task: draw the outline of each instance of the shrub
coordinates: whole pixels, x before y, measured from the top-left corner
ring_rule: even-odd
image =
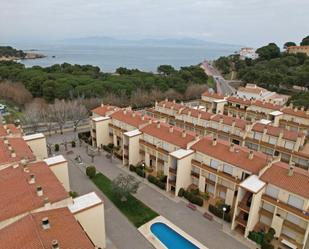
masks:
[[[138,175],[144,178],[146,177],[146,175],[145,171],[141,168],[136,168],[136,171],[137,175]]]
[[[58,152],[60,147],[59,144],[55,144],[54,148],[56,152]]]
[[[167,181],[167,176],[165,175],[161,175],[163,176],[160,176],[159,180],[164,183],[168,182]]]
[[[250,231],[248,237],[250,239],[260,245],[262,244],[264,237],[264,233],[260,232]]]
[[[203,206],[203,199],[200,197],[191,193],[192,192],[185,191],[184,193],[184,197],[190,202],[199,206]]]
[[[192,193],[194,195],[198,195],[199,193],[199,189],[197,188],[195,189],[191,189],[190,193]]]
[[[261,245],[261,249],[274,249],[274,246],[265,240],[264,239]]]
[[[75,198],[79,196],[77,192],[73,191],[70,191],[69,194],[72,198]]]
[[[132,172],[135,172],[136,171],[136,167],[134,165],[130,164],[129,166],[129,170]]]
[[[74,149],[76,146],[76,142],[74,141],[73,142],[72,140],[71,145]]]
[[[147,178],[149,182],[153,183],[154,184],[160,188],[164,190],[166,188],[166,184],[165,183],[160,181],[157,177],[151,175],[150,174]]]
[[[210,203],[208,208],[209,212],[210,212],[216,216],[222,219],[223,217],[223,210],[218,208],[215,206],[211,204]],[[231,217],[229,213],[225,213],[224,218],[225,221],[230,222],[231,222]]]
[[[178,194],[179,197],[183,197],[185,192],[186,191],[182,188],[180,188]]]
[[[91,179],[95,177],[96,175],[96,170],[95,166],[88,166],[86,169],[86,175]]]

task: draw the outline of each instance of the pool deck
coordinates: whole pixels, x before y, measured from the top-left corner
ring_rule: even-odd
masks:
[[[151,225],[158,222],[163,223],[167,225],[179,234],[196,246],[201,249],[209,249],[203,245],[198,241],[186,233],[171,222],[162,216],[157,217],[138,228],[138,230],[153,246],[157,249],[168,249],[151,231]]]

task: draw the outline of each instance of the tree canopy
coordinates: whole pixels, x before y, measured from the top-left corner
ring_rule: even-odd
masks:
[[[259,56],[260,59],[265,60],[269,60],[271,59],[280,57],[280,48],[274,43],[269,43],[269,44],[260,48],[256,50],[256,52]]]
[[[53,65],[45,68],[38,66],[27,68],[22,64],[11,61],[2,61],[0,64],[0,80],[10,80],[13,82],[21,82],[34,97],[42,97],[48,101],[52,101],[55,99],[64,99],[82,96],[86,98],[97,97],[103,97],[112,93],[115,97],[120,96],[126,96],[129,98],[139,90],[148,93],[155,90],[161,92],[165,92],[173,90],[183,96],[190,85],[203,85],[207,84],[207,76],[204,72],[198,65],[194,66],[183,67],[178,70],[169,65],[158,66],[165,74],[156,74],[147,72],[143,72],[136,69],[118,68],[115,74],[101,72],[98,67],[89,65],[73,65],[66,63]]]
[[[26,56],[26,52],[25,54],[22,50],[19,50],[15,49],[10,46],[0,46],[0,57],[12,57],[23,58]]]
[[[290,42],[287,42],[285,43],[283,48],[286,49],[291,46],[296,46],[296,43],[294,42],[288,41]]]
[[[301,46],[305,46],[309,45],[309,35],[304,38],[302,40],[300,44]]]

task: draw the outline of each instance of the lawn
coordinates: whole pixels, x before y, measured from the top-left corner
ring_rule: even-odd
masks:
[[[158,216],[158,214],[150,208],[140,201],[131,195],[127,199],[127,201],[123,202],[113,193],[111,185],[111,180],[106,177],[103,174],[99,173],[92,179],[96,186],[107,196],[124,215],[137,227],[139,227],[149,221]]]

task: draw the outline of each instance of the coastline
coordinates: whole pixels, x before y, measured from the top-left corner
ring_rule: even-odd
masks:
[[[9,56],[9,57],[2,56],[0,57],[0,61],[12,61],[25,60],[29,60],[45,58],[48,56],[42,54],[30,52],[26,52],[26,56],[24,57]]]

